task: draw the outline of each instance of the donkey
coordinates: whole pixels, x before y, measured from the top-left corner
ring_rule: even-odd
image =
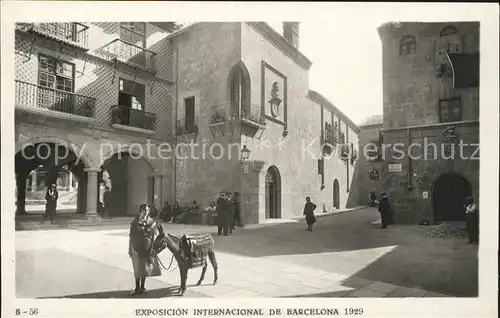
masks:
[[[167,247],[173,255],[177,261],[180,273],[181,284],[178,291],[181,296],[185,293],[188,270],[192,268],[203,266],[201,275],[197,283],[197,287],[203,282],[207,268],[207,260],[206,262],[207,255],[214,270],[214,279],[213,284],[216,285],[218,278],[218,267],[215,254],[214,245],[214,240],[211,234],[205,234],[189,236],[184,235],[180,238],[167,233],[165,240],[167,244]],[[198,247],[201,256],[197,259],[193,261],[193,249]],[[207,243],[203,246],[196,246],[198,238]]]

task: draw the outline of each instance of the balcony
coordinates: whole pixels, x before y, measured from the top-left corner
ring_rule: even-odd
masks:
[[[63,42],[70,45],[86,50],[88,50],[88,33],[89,27],[81,23],[75,22],[64,22],[62,23],[34,23],[29,25],[28,29],[35,33],[42,35],[57,41]]]
[[[28,111],[40,113],[40,112],[53,111],[61,115],[66,114],[80,116],[86,118],[94,119],[95,117],[96,99],[81,95],[56,89],[45,87],[38,85],[15,80],[15,102],[16,107],[22,108]],[[61,116],[64,118],[68,118],[68,116]]]
[[[111,123],[113,127],[118,128],[140,132],[150,133],[155,132],[156,128],[156,114],[143,111],[123,106],[116,105],[111,107],[112,113],[112,121]]]
[[[133,67],[137,67],[151,73],[156,74],[156,53],[148,50],[144,48],[120,39],[115,39],[103,48],[103,52],[107,57],[111,59],[115,59],[120,62],[128,65]]]
[[[177,120],[176,133],[179,136],[183,135],[196,134],[198,133],[198,117],[193,118],[195,119],[183,119]]]
[[[254,126],[260,128],[265,127],[266,123],[265,119],[262,113],[261,106],[252,104],[248,102],[242,101],[231,103],[226,103],[218,105],[212,107],[211,112],[211,125],[215,125],[220,124],[226,122],[230,120],[241,120],[242,124],[246,124],[250,126]]]

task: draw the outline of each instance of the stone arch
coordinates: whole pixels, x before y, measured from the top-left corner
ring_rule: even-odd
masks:
[[[264,189],[264,200],[265,214],[266,218],[282,218],[281,204],[282,188],[281,174],[278,168],[274,165],[271,165],[265,169],[263,175]],[[270,175],[272,179],[272,187],[265,178]]]
[[[147,150],[132,146],[134,144],[128,144],[124,145],[115,145],[107,147],[109,149],[100,149],[103,153],[101,160],[100,171],[98,180],[99,186],[99,199],[104,203],[106,197],[107,204],[103,204],[104,208],[103,213],[112,216],[136,215],[135,214],[139,205],[146,202],[153,203],[155,193],[160,189],[154,189],[154,175],[157,171],[147,156]],[[107,180],[103,179],[105,172],[108,176]],[[109,186],[109,192],[105,191],[105,186]],[[153,201],[148,202],[152,197]],[[121,154],[127,154],[122,157]],[[104,187],[100,186],[104,183]]]
[[[436,208],[436,202],[438,198],[436,196],[441,194],[436,194],[438,184],[445,179],[450,178],[454,178],[455,182],[451,182],[448,184],[457,186],[462,189],[459,191],[453,191],[453,186],[451,190],[457,195],[461,197],[451,198],[447,196],[445,201],[449,202],[454,201],[454,202],[458,209],[460,209],[464,198],[471,195],[473,191],[471,183],[467,177],[461,173],[457,172],[445,172],[435,176],[432,181],[430,187],[430,217],[433,223],[439,222],[438,215]],[[441,221],[451,221],[444,217]],[[460,183],[456,181],[461,181],[462,183],[461,187],[456,184]]]
[[[339,209],[340,209],[340,186],[339,182],[337,178],[336,177],[333,183],[333,204],[334,208]]]
[[[75,143],[63,138],[56,136],[35,136],[28,139],[20,141],[16,141],[15,146],[15,154],[16,154],[26,147],[40,143],[52,143],[59,146],[64,146],[70,149],[75,153],[85,166],[86,168],[90,168],[94,167],[94,162],[91,155],[85,150],[85,146],[81,147]]]
[[[126,153],[131,154],[135,156],[141,156],[140,160],[141,158],[148,165],[152,172],[157,172],[158,170],[153,165],[149,159],[145,157],[145,153],[143,152],[142,154],[134,148],[132,147],[131,149],[131,144],[126,144],[128,145],[117,146],[113,146],[113,149],[109,150],[106,154],[104,154],[100,160],[100,168],[104,165],[106,161],[110,159],[115,155],[122,153]]]

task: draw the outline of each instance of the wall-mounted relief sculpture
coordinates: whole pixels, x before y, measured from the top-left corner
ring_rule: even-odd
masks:
[[[380,173],[378,169],[370,169],[369,172],[369,178],[372,180],[376,181],[380,181]]]
[[[271,98],[269,101],[271,113],[274,118],[278,117],[280,112],[280,108],[279,108],[282,101],[283,100],[279,98],[279,91],[278,82],[274,82],[272,85],[271,92]]]
[[[443,143],[444,154],[447,158],[448,157],[455,151],[460,141],[460,137],[456,134],[455,129],[455,127],[451,126],[448,127],[444,128],[441,132],[443,139],[442,143]]]
[[[265,114],[265,118],[284,127],[283,135],[287,135],[287,77],[282,73],[264,61],[261,61],[261,102],[262,112]]]

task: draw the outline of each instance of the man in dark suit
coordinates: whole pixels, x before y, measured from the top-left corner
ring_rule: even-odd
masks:
[[[230,217],[229,204],[228,199],[226,196],[226,192],[222,192],[219,196],[216,203],[217,209],[217,217],[218,231],[218,235],[220,235],[224,234],[224,236],[229,236]]]
[[[387,226],[390,222],[390,215],[391,211],[389,203],[387,196],[385,192],[380,193],[381,197],[381,198],[378,204],[378,211],[380,212],[381,216],[381,221],[382,225],[381,228],[387,228]]]

